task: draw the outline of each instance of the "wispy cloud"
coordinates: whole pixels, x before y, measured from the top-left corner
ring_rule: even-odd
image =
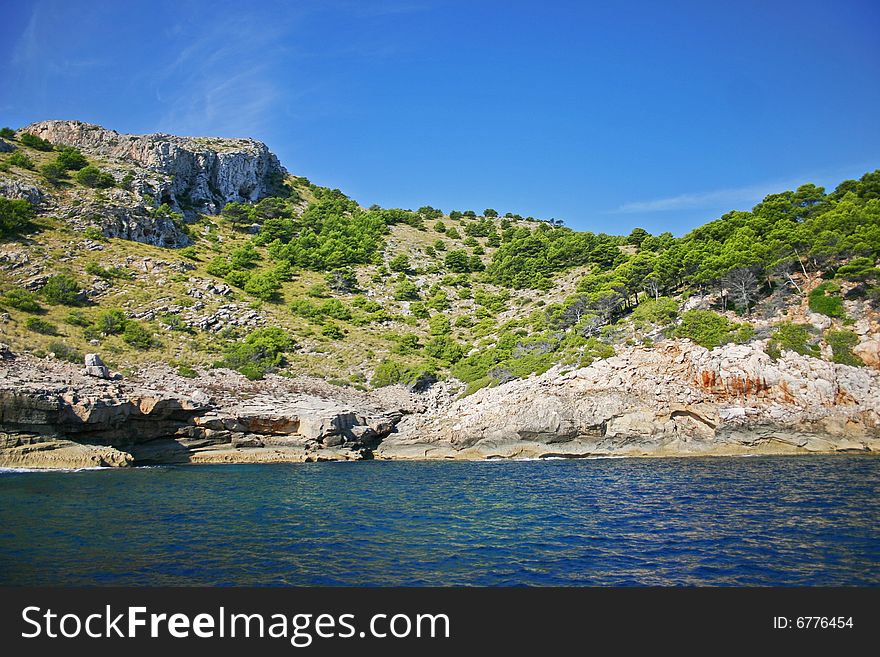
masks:
[[[674,196],[626,203],[609,212],[615,214],[628,214],[661,212],[691,209],[709,209],[719,207],[752,206],[768,195],[803,183],[795,181],[776,181],[771,183],[690,193],[684,193]]]
[[[260,131],[271,118],[283,91],[269,64],[284,52],[288,25],[281,24],[270,27],[245,20],[240,15],[216,19],[212,24],[198,26],[200,36],[194,39],[187,35],[194,27],[184,28],[177,26],[167,34],[170,39],[186,40],[186,44],[171,61],[151,73],[149,81],[164,109],[156,125],[157,130],[196,135],[213,134],[227,136],[253,134]]]

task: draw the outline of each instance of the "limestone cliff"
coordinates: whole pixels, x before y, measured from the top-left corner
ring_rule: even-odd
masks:
[[[668,456],[880,452],[880,374],[876,370],[834,364],[789,352],[773,362],[758,343],[724,346],[710,351],[687,341],[669,341],[651,349],[634,347],[584,368],[568,371],[555,368],[542,375],[515,381],[456,400],[444,393],[442,382],[416,394],[397,385],[370,394],[312,382],[308,386],[277,376],[253,383],[230,371],[215,370],[196,379],[182,379],[167,368],[149,368],[129,380],[96,378],[69,364],[8,355],[0,364],[0,467],[47,467],[120,466],[153,463],[267,462],[350,459],[457,459],[619,456]]]
[[[78,121],[42,121],[30,125],[22,130],[58,145],[74,146],[87,155],[99,156],[123,165],[133,165],[133,189],[140,194],[149,194],[160,202],[167,202],[177,211],[193,210],[216,215],[228,201],[254,202],[273,194],[286,172],[274,154],[261,142],[251,139],[181,137],[164,134],[129,135]]]
[[[484,390],[453,403],[435,413],[406,416],[394,433],[378,446],[377,458],[471,458],[702,455],[855,451],[880,452],[880,374],[875,370],[838,365],[788,351],[774,363],[758,343],[722,346],[711,351],[687,341],[669,341],[654,348],[631,348],[591,366],[566,372],[557,367],[542,375]]]
[[[401,415],[381,411],[364,398],[334,399],[322,392],[306,392],[282,378],[255,386],[236,373],[220,370],[193,381],[174,375],[170,368],[152,368],[131,379],[109,375],[102,366],[89,365],[84,369],[51,359],[42,361],[26,357],[18,358],[6,351],[0,355],[0,467],[71,468],[98,466],[122,466],[156,463],[259,462],[362,459],[369,455],[369,448],[390,431]]]

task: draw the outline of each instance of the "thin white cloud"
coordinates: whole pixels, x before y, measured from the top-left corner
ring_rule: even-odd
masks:
[[[769,195],[795,189],[803,184],[812,183],[832,189],[844,179],[858,178],[865,172],[876,168],[876,162],[863,162],[846,166],[832,167],[793,177],[746,186],[719,189],[700,192],[684,193],[678,195],[640,201],[627,202],[612,210],[605,212],[609,214],[639,214],[697,209],[715,210],[719,208],[728,209],[749,209]]]
[[[174,30],[175,36],[186,40],[187,45],[179,51],[174,59],[151,74],[150,84],[154,86],[156,97],[165,108],[156,125],[158,131],[195,135],[248,136],[260,131],[271,119],[284,92],[267,63],[277,59],[284,49],[289,25],[277,24],[271,28],[243,19],[241,15],[219,18],[207,25],[188,26],[189,30],[198,29],[200,36],[194,39],[187,37],[185,29]]]
[[[754,205],[768,195],[792,188],[792,182],[778,182],[734,188],[727,188],[694,193],[685,193],[674,196],[641,201],[628,202],[615,209],[611,213],[626,214],[661,212],[691,209],[711,209],[719,206]]]

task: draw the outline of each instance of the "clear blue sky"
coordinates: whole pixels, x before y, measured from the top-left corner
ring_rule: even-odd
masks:
[[[0,124],[18,127],[36,120],[73,117],[122,131],[253,137],[266,141],[290,171],[343,190],[365,205],[481,210],[486,207],[564,221],[574,228],[620,233],[640,225],[653,232],[682,232],[733,208],[749,208],[765,194],[809,181],[830,186],[880,166],[880,3],[876,1],[586,2],[553,1],[330,0],[293,2],[12,0],[4,3],[0,28]]]

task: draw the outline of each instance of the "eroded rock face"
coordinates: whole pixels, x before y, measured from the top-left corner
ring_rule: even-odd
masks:
[[[8,198],[28,200],[31,204],[36,205],[40,203],[44,197],[44,193],[36,186],[14,180],[6,179],[0,180],[0,195]]]
[[[283,378],[261,394],[237,373],[218,370],[227,387],[218,388],[218,377],[208,376],[195,382],[172,375],[165,369],[129,379],[112,378],[98,354],[87,354],[84,369],[55,361],[10,356],[0,364],[0,467],[32,467],[65,468],[132,465],[154,463],[263,462],[334,460],[354,460],[372,457],[371,448],[391,430],[401,415],[384,413],[374,407],[348,404],[286,388]]]
[[[563,374],[558,367],[543,375],[485,390],[453,403],[438,413],[408,415],[375,451],[378,458],[474,458],[696,455],[854,451],[880,451],[880,377],[875,370],[833,364],[790,352],[774,363],[759,344],[730,345],[710,351],[686,341],[671,341],[652,349],[631,348],[612,358]]]
[[[557,367],[542,375],[484,390],[463,399],[409,391],[402,387],[381,389],[375,396],[316,384],[307,392],[296,382],[279,376],[252,383],[230,370],[216,369],[195,379],[183,379],[164,366],[148,369],[121,381],[94,377],[67,363],[10,356],[0,362],[0,463],[20,467],[81,467],[104,464],[274,462],[377,458],[398,459],[449,459],[770,454],[797,454],[815,452],[880,452],[880,374],[876,370],[838,365],[788,352],[773,362],[758,343],[707,350],[686,341],[669,341],[648,349],[634,347],[584,368],[566,372]],[[102,367],[93,357],[89,366]]]
[[[249,139],[179,137],[165,134],[129,135],[78,121],[45,121],[32,124],[23,129],[52,143],[73,146],[85,153],[112,159],[124,164],[132,164],[159,174],[159,178],[141,175],[135,170],[133,187],[139,192],[152,194],[159,202],[167,202],[178,211],[197,211],[216,215],[228,201],[255,202],[274,193],[280,180],[286,173],[276,157],[263,143]]]

